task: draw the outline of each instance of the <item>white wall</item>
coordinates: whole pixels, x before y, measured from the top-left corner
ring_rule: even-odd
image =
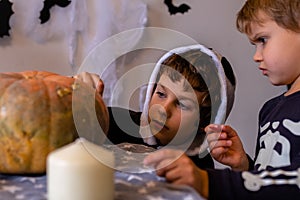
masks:
[[[167,8],[163,3],[163,0],[140,0],[148,4],[148,26],[163,27],[179,31],[191,37],[200,43],[212,47],[227,57],[233,67],[237,78],[236,100],[231,114],[228,120],[229,124],[236,128],[245,144],[246,151],[253,155],[255,142],[257,131],[257,120],[258,112],[264,101],[283,91],[283,88],[278,88],[271,86],[266,77],[263,77],[252,60],[254,49],[248,42],[246,37],[238,32],[235,28],[235,14],[245,1],[243,0],[175,0],[173,4],[186,3],[191,6],[191,10],[184,14],[169,15]],[[76,73],[72,68],[69,62],[69,45],[66,38],[58,38],[39,43],[33,40],[12,27],[11,36],[9,37],[0,38],[0,72],[30,70],[34,69],[39,70],[46,70],[68,75]],[[135,57],[126,63],[131,67],[136,63],[140,63],[152,61],[155,62],[158,56],[139,55],[141,57]],[[77,53],[76,61],[79,66],[83,59],[78,53],[82,51],[80,48]],[[87,0],[90,4],[97,0]],[[112,1],[110,0],[101,0],[104,1]]]

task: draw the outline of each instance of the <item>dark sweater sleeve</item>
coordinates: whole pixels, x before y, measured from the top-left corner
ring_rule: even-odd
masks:
[[[247,154],[247,156],[249,164],[249,169],[247,170],[251,171],[254,170],[254,162],[252,158]]]
[[[218,170],[212,170],[208,169],[209,183],[209,200],[254,200],[263,200],[270,199],[274,200],[289,199],[295,199],[299,198],[300,194],[300,190],[296,183],[293,184],[291,183],[282,184],[282,181],[288,181],[295,180],[299,179],[298,175],[285,175],[279,172],[285,171],[289,174],[299,174],[298,170],[282,169],[275,169],[268,172],[276,171],[277,176],[270,176],[260,177],[268,171],[263,171],[255,172],[253,171],[239,172],[228,169]],[[268,181],[264,182],[269,184],[260,187],[257,191],[253,191],[245,187],[245,182],[247,181],[254,184],[258,181],[264,180],[268,178]],[[275,185],[276,181],[281,182],[281,184],[276,184]],[[248,178],[244,178],[246,174]]]
[[[195,164],[197,166],[202,169],[214,169],[214,163],[212,158],[210,154],[210,153],[207,152],[205,156],[200,158],[199,159],[199,155],[193,156],[189,156],[189,157]]]
[[[140,136],[139,131],[139,125],[140,117],[141,113],[117,107],[108,107],[110,123],[109,121],[109,130],[107,134],[107,139],[105,143],[108,144],[110,143],[115,144],[119,144],[125,142],[133,143],[138,144],[144,144],[143,140]]]

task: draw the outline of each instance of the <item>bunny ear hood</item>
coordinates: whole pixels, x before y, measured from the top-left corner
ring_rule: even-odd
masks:
[[[210,56],[215,64],[216,69],[218,78],[220,82],[220,90],[217,94],[220,95],[220,104],[214,108],[212,104],[212,112],[215,112],[214,117],[211,121],[211,123],[219,124],[223,124],[228,116],[231,110],[233,105],[236,82],[235,76],[231,66],[227,59],[215,51],[204,46],[199,44],[200,45],[195,45],[187,46],[176,48],[168,52],[161,57],[155,66],[150,78],[147,90],[143,109],[141,119],[140,133],[143,138],[144,142],[150,145],[156,145],[156,141],[151,132],[148,121],[148,113],[149,105],[151,97],[158,73],[163,62],[174,53],[181,55],[182,54],[192,50],[198,50]],[[211,94],[209,90],[210,96],[217,95],[215,94]],[[200,74],[202,72],[197,69]]]

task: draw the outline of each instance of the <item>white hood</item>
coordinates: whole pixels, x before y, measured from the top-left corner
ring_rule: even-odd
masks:
[[[148,121],[148,114],[149,104],[153,90],[156,80],[157,75],[161,66],[161,63],[173,54],[180,54],[184,53],[188,51],[197,49],[202,52],[210,56],[213,60],[218,73],[218,75],[221,85],[220,89],[221,101],[220,106],[216,110],[216,114],[213,121],[210,123],[219,124],[223,124],[228,116],[230,112],[233,105],[234,100],[235,84],[235,77],[232,69],[228,61],[218,53],[204,46],[199,44],[200,45],[195,45],[187,46],[176,48],[170,51],[161,57],[157,63],[151,75],[146,93],[145,101],[142,113],[141,120],[140,133],[146,143],[150,145],[155,145],[156,141],[151,132]]]

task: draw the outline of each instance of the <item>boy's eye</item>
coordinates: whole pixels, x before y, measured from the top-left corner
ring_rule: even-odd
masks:
[[[188,108],[188,106],[183,103],[179,102],[178,104],[182,109],[187,110]]]
[[[265,45],[267,41],[267,38],[263,37],[259,37],[255,39],[256,40],[251,41],[251,44],[256,46],[259,45]]]
[[[179,101],[178,104],[179,107],[183,110],[192,110],[193,105],[192,107],[191,103]]]
[[[257,40],[259,44],[260,43],[265,44],[267,40],[267,39],[263,37],[259,37]]]
[[[159,96],[161,98],[165,97],[167,95],[165,93],[160,91],[156,91],[157,96]]]

